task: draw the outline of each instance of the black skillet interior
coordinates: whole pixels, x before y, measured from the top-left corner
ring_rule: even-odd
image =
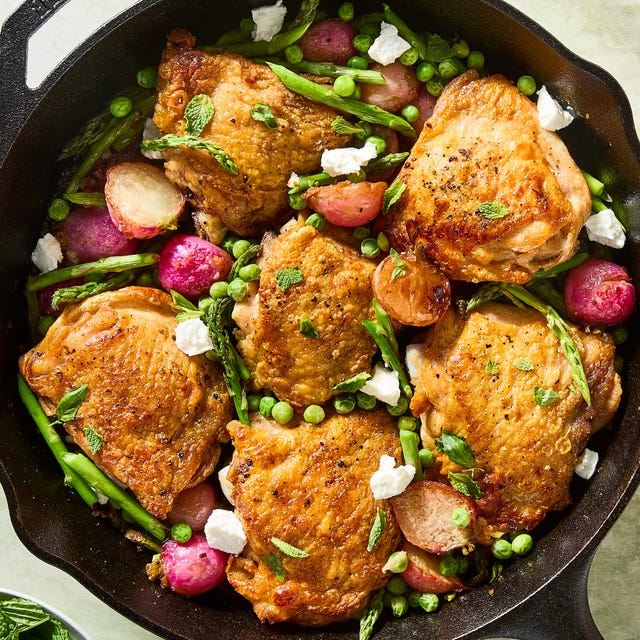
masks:
[[[107,523],[92,518],[85,506],[62,487],[60,473],[18,400],[14,384],[17,354],[28,341],[22,292],[32,250],[40,234],[48,201],[56,186],[55,159],[59,149],[117,90],[130,84],[138,67],[157,63],[167,33],[173,26],[185,26],[197,34],[199,43],[208,43],[250,13],[250,3],[227,0],[143,0],[88,40],[34,93],[24,87],[24,46],[39,17],[33,8],[37,5],[53,8],[62,0],[26,4],[12,17],[0,39],[0,63],[4,82],[0,110],[6,137],[0,144],[0,217],[2,221],[0,297],[0,351],[5,384],[0,387],[0,476],[8,498],[14,526],[23,543],[40,558],[64,569],[116,610],[163,637],[193,640],[208,637],[257,639],[271,637],[334,639],[355,637],[356,624],[339,625],[323,630],[262,626],[239,596],[225,588],[189,601],[149,583],[144,572],[145,556]],[[613,427],[595,445],[602,455],[600,468],[590,483],[575,483],[575,506],[555,518],[551,516],[536,535],[537,546],[530,558],[509,568],[492,596],[483,588],[465,594],[433,616],[411,615],[401,620],[386,620],[376,638],[438,637],[442,640],[485,638],[498,635],[526,638],[598,638],[586,602],[586,576],[594,549],[630,497],[639,480],[640,440],[636,435],[640,397],[640,358],[637,335],[631,339],[626,352],[625,402]],[[568,129],[565,137],[580,166],[605,178],[610,192],[624,205],[629,218],[630,264],[636,282],[639,274],[638,246],[640,229],[640,150],[627,100],[617,83],[601,70],[573,56],[542,29],[499,0],[395,0],[393,8],[415,26],[447,35],[459,34],[487,54],[489,67],[514,77],[528,71],[577,108],[583,117]],[[373,2],[355,3],[362,10],[378,10]]]

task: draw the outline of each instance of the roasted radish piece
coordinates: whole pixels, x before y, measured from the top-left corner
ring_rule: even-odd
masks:
[[[194,487],[184,490],[176,497],[171,510],[167,515],[167,519],[170,524],[184,523],[189,525],[193,531],[203,531],[208,518],[212,511],[220,506],[220,501],[214,487],[211,483],[204,481]]]
[[[420,260],[413,254],[400,254],[393,252],[377,266],[372,282],[374,296],[393,319],[403,324],[413,326],[425,326],[433,324],[444,314],[450,305],[451,291],[449,282],[442,272],[428,261]]]
[[[615,263],[596,258],[591,258],[568,273],[565,283],[564,295],[567,311],[572,318],[580,322],[612,325],[624,323],[630,316],[635,306],[636,296],[634,287],[625,268]]]
[[[179,594],[186,596],[194,596],[207,592],[222,583],[225,578],[225,569],[227,558],[227,554],[209,546],[203,533],[194,533],[187,542],[181,543],[169,538],[164,542],[161,553],[162,572],[164,577],[163,584]]]
[[[378,85],[361,83],[361,100],[393,113],[398,113],[405,105],[414,103],[418,98],[420,90],[420,84],[412,68],[397,61],[389,65],[384,66],[379,64],[372,65],[370,69],[380,71],[386,80],[385,84]]]
[[[176,228],[178,219],[184,209],[185,199],[181,192],[170,182],[161,169],[149,164],[139,162],[125,162],[110,167],[106,173],[105,196],[111,218],[118,230],[128,238],[149,238]]]
[[[413,104],[417,107],[419,114],[418,119],[411,124],[418,135],[420,133],[425,123],[429,118],[432,115],[437,99],[427,91],[425,86],[422,86],[416,100]]]
[[[421,549],[433,553],[443,553],[463,546],[471,541],[476,514],[475,507],[471,500],[448,485],[431,481],[413,482],[404,492],[390,499],[399,526],[407,540]],[[458,526],[455,521],[460,509],[465,509],[469,513],[468,525],[464,527]]]
[[[158,266],[158,276],[161,284],[167,291],[174,290],[190,300],[195,300],[206,293],[213,283],[226,279],[233,264],[233,260],[229,254],[219,247],[199,237],[186,234],[178,234],[170,239],[161,250]]]
[[[65,220],[59,223],[56,230],[56,234],[61,244],[64,254],[69,262],[73,264],[79,264],[93,261],[110,256],[134,254],[138,251],[139,241],[134,238],[128,238],[116,228],[106,207],[96,207],[84,208],[80,207],[71,211]]]
[[[340,65],[346,65],[350,57],[358,54],[352,43],[356,33],[351,25],[338,18],[330,18],[318,22],[309,28],[299,43],[305,59],[309,61],[323,62],[330,62]]]
[[[406,570],[400,574],[403,579],[411,588],[423,593],[434,593],[439,594],[454,591],[462,591],[467,588],[457,575],[444,576],[439,569],[439,560],[438,556],[427,552],[405,541],[402,546],[403,550],[407,552],[408,560],[408,565]]]
[[[309,208],[323,215],[329,223],[347,227],[355,227],[366,224],[374,220],[381,211],[387,184],[383,182],[357,182],[343,181],[336,184],[309,188],[304,195]]]

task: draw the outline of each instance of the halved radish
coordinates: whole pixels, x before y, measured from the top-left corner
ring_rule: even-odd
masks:
[[[463,546],[472,540],[476,511],[473,501],[448,485],[431,481],[413,482],[404,492],[390,499],[397,522],[407,541],[426,551],[433,553],[443,553]],[[469,525],[463,528],[456,526],[452,518],[454,511],[459,508],[467,509],[470,517]]]
[[[405,541],[402,546],[403,550],[407,552],[409,562],[406,570],[400,574],[406,583],[412,588],[423,593],[434,593],[439,594],[466,590],[466,586],[457,575],[446,576],[439,572],[439,556],[427,552]]]
[[[177,221],[184,209],[185,199],[182,193],[168,179],[162,170],[150,164],[134,162],[125,162],[110,167],[106,173],[105,196],[111,219],[120,232],[128,238],[149,238],[177,228]]]
[[[209,481],[204,481],[192,487],[184,490],[178,494],[173,504],[171,511],[167,514],[167,519],[170,524],[183,523],[188,524],[193,531],[203,531],[208,518],[213,510],[220,507],[220,500],[214,487]]]
[[[357,182],[343,181],[336,184],[309,188],[304,195],[309,208],[323,215],[330,223],[347,227],[355,227],[369,223],[381,212],[384,196],[387,186],[386,182]]]
[[[414,70],[398,61],[387,65],[373,64],[370,68],[381,72],[385,79],[385,84],[369,84],[361,83],[361,101],[372,104],[390,112],[397,113],[407,104],[412,104],[418,99],[421,83],[417,80]]]

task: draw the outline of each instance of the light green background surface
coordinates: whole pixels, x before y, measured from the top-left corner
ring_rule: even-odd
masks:
[[[511,0],[511,4],[538,22],[578,55],[598,64],[615,75],[631,100],[637,129],[640,122],[640,0],[576,0],[564,2],[557,0]],[[142,629],[106,606],[65,573],[37,559],[22,546],[12,528],[4,495],[0,491],[0,586],[32,595],[48,602],[77,622],[95,640],[131,639],[140,640],[158,640],[156,636]],[[594,617],[606,640],[637,640],[640,636],[640,532],[637,524],[640,520],[640,493],[637,493],[603,542],[596,556],[589,580],[589,596]],[[89,33],[106,17],[134,4],[136,0],[72,0],[65,21],[66,27],[57,24],[50,34],[43,32],[40,42],[34,42],[30,73],[36,83],[44,77],[53,57],[64,55],[65,49],[82,39],[82,31],[77,28],[79,23],[86,24]],[[21,2],[16,0],[0,0],[0,22]],[[104,569],[117,571],[117,566]]]

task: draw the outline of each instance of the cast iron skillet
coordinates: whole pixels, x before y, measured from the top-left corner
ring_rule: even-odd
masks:
[[[19,401],[14,384],[18,352],[28,341],[22,292],[29,265],[29,256],[41,231],[49,196],[55,191],[55,160],[58,150],[114,93],[131,82],[138,67],[157,63],[167,32],[174,26],[187,26],[205,43],[213,41],[217,33],[234,26],[252,7],[246,0],[143,0],[95,34],[67,59],[37,91],[28,90],[24,81],[27,37],[65,0],[26,1],[8,21],[0,37],[0,114],[4,130],[0,145],[0,301],[0,348],[3,382],[0,386],[0,477],[8,498],[13,524],[23,543],[38,557],[65,570],[117,611],[159,635],[173,639],[198,640],[216,634],[221,640],[241,637],[247,640],[280,636],[318,640],[354,639],[356,623],[312,631],[290,626],[262,626],[242,598],[225,588],[195,599],[183,599],[150,583],[143,572],[146,558],[108,524],[91,517],[85,505],[62,487],[60,473]],[[630,342],[626,356],[625,401],[612,428],[590,445],[602,454],[598,473],[587,483],[576,483],[574,507],[555,517],[549,517],[536,533],[537,547],[529,559],[511,566],[491,597],[483,587],[461,596],[434,615],[412,615],[400,620],[387,620],[375,635],[377,639],[437,637],[441,640],[470,640],[499,636],[535,639],[595,640],[602,638],[591,619],[586,596],[587,575],[595,549],[640,482],[640,438],[636,437],[640,403],[640,355],[636,336]],[[573,55],[537,25],[500,0],[394,0],[393,7],[414,24],[444,34],[459,34],[487,54],[489,66],[516,76],[526,71],[543,81],[585,116],[566,130],[566,138],[580,166],[606,178],[609,190],[624,205],[629,218],[629,258],[633,277],[638,283],[640,230],[640,149],[627,99],[618,84],[606,73]]]

